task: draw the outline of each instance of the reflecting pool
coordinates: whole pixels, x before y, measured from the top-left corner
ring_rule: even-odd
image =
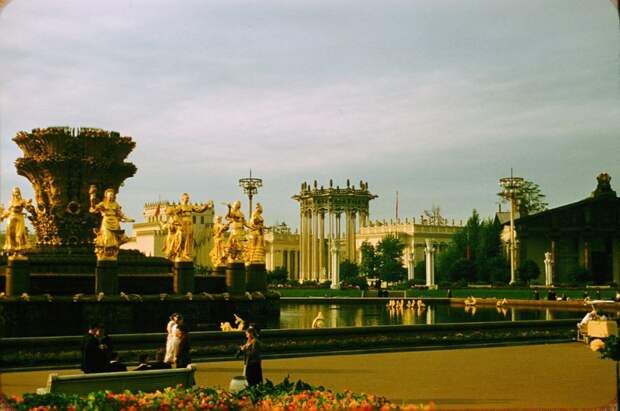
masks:
[[[587,308],[568,310],[555,310],[547,308],[519,307],[471,306],[467,307],[462,304],[429,304],[422,309],[416,308],[391,309],[382,303],[373,304],[367,303],[297,303],[281,302],[279,329],[300,328],[311,328],[312,322],[320,311],[323,315],[326,327],[374,326],[381,325],[405,325],[474,322],[508,321],[527,320],[580,319],[585,315]]]

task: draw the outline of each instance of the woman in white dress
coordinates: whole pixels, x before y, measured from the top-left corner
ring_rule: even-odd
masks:
[[[166,330],[167,330],[166,351],[165,355],[164,362],[171,364],[175,361],[177,349],[179,342],[176,336],[176,330],[179,324],[180,314],[175,313],[170,316],[170,320],[167,325]]]

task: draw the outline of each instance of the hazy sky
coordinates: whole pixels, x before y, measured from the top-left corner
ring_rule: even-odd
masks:
[[[132,136],[138,145],[129,158],[139,168],[135,177],[127,180],[118,197],[127,214],[142,220],[142,203],[159,199],[177,199],[187,190],[194,201],[215,200],[218,214],[225,210],[219,203],[243,198],[237,182],[251,170],[265,182],[256,199],[264,204],[267,223],[283,220],[298,226],[298,206],[290,197],[299,191],[300,183],[317,179],[320,184],[368,181],[370,190],[380,197],[371,203],[371,218],[392,218],[396,191],[400,192],[400,216],[417,216],[437,203],[447,218],[465,219],[475,207],[485,217],[497,210],[498,179],[514,168],[516,174],[539,183],[552,207],[583,199],[595,188],[595,176],[604,170],[612,175],[612,185],[620,194],[620,36],[618,16],[609,0],[494,0],[320,1],[152,0],[86,1],[14,0],[0,13],[0,116],[2,200],[6,203],[11,186],[20,185],[29,197],[32,192],[27,179],[17,176],[12,162],[22,154],[11,140],[18,131],[57,125],[101,127]]]

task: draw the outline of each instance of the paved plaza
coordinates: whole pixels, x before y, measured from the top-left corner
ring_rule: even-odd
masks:
[[[489,409],[524,408],[591,408],[604,406],[614,399],[614,365],[612,361],[599,359],[599,355],[580,343],[424,351],[355,355],[343,355],[265,360],[263,365],[265,377],[277,382],[289,374],[292,379],[301,379],[314,385],[321,385],[334,390],[346,390],[373,393],[385,396],[394,402],[417,403],[435,401],[440,409],[484,408]],[[197,383],[203,385],[227,387],[231,377],[241,373],[241,361],[198,363]],[[10,395],[32,391],[45,385],[49,371],[5,373],[1,375],[2,390]],[[61,370],[60,374],[72,374],[77,370]]]

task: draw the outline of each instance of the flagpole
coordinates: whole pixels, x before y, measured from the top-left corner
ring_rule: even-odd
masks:
[[[399,193],[400,192],[396,191],[396,198],[395,213],[395,217],[397,221],[399,217]]]

